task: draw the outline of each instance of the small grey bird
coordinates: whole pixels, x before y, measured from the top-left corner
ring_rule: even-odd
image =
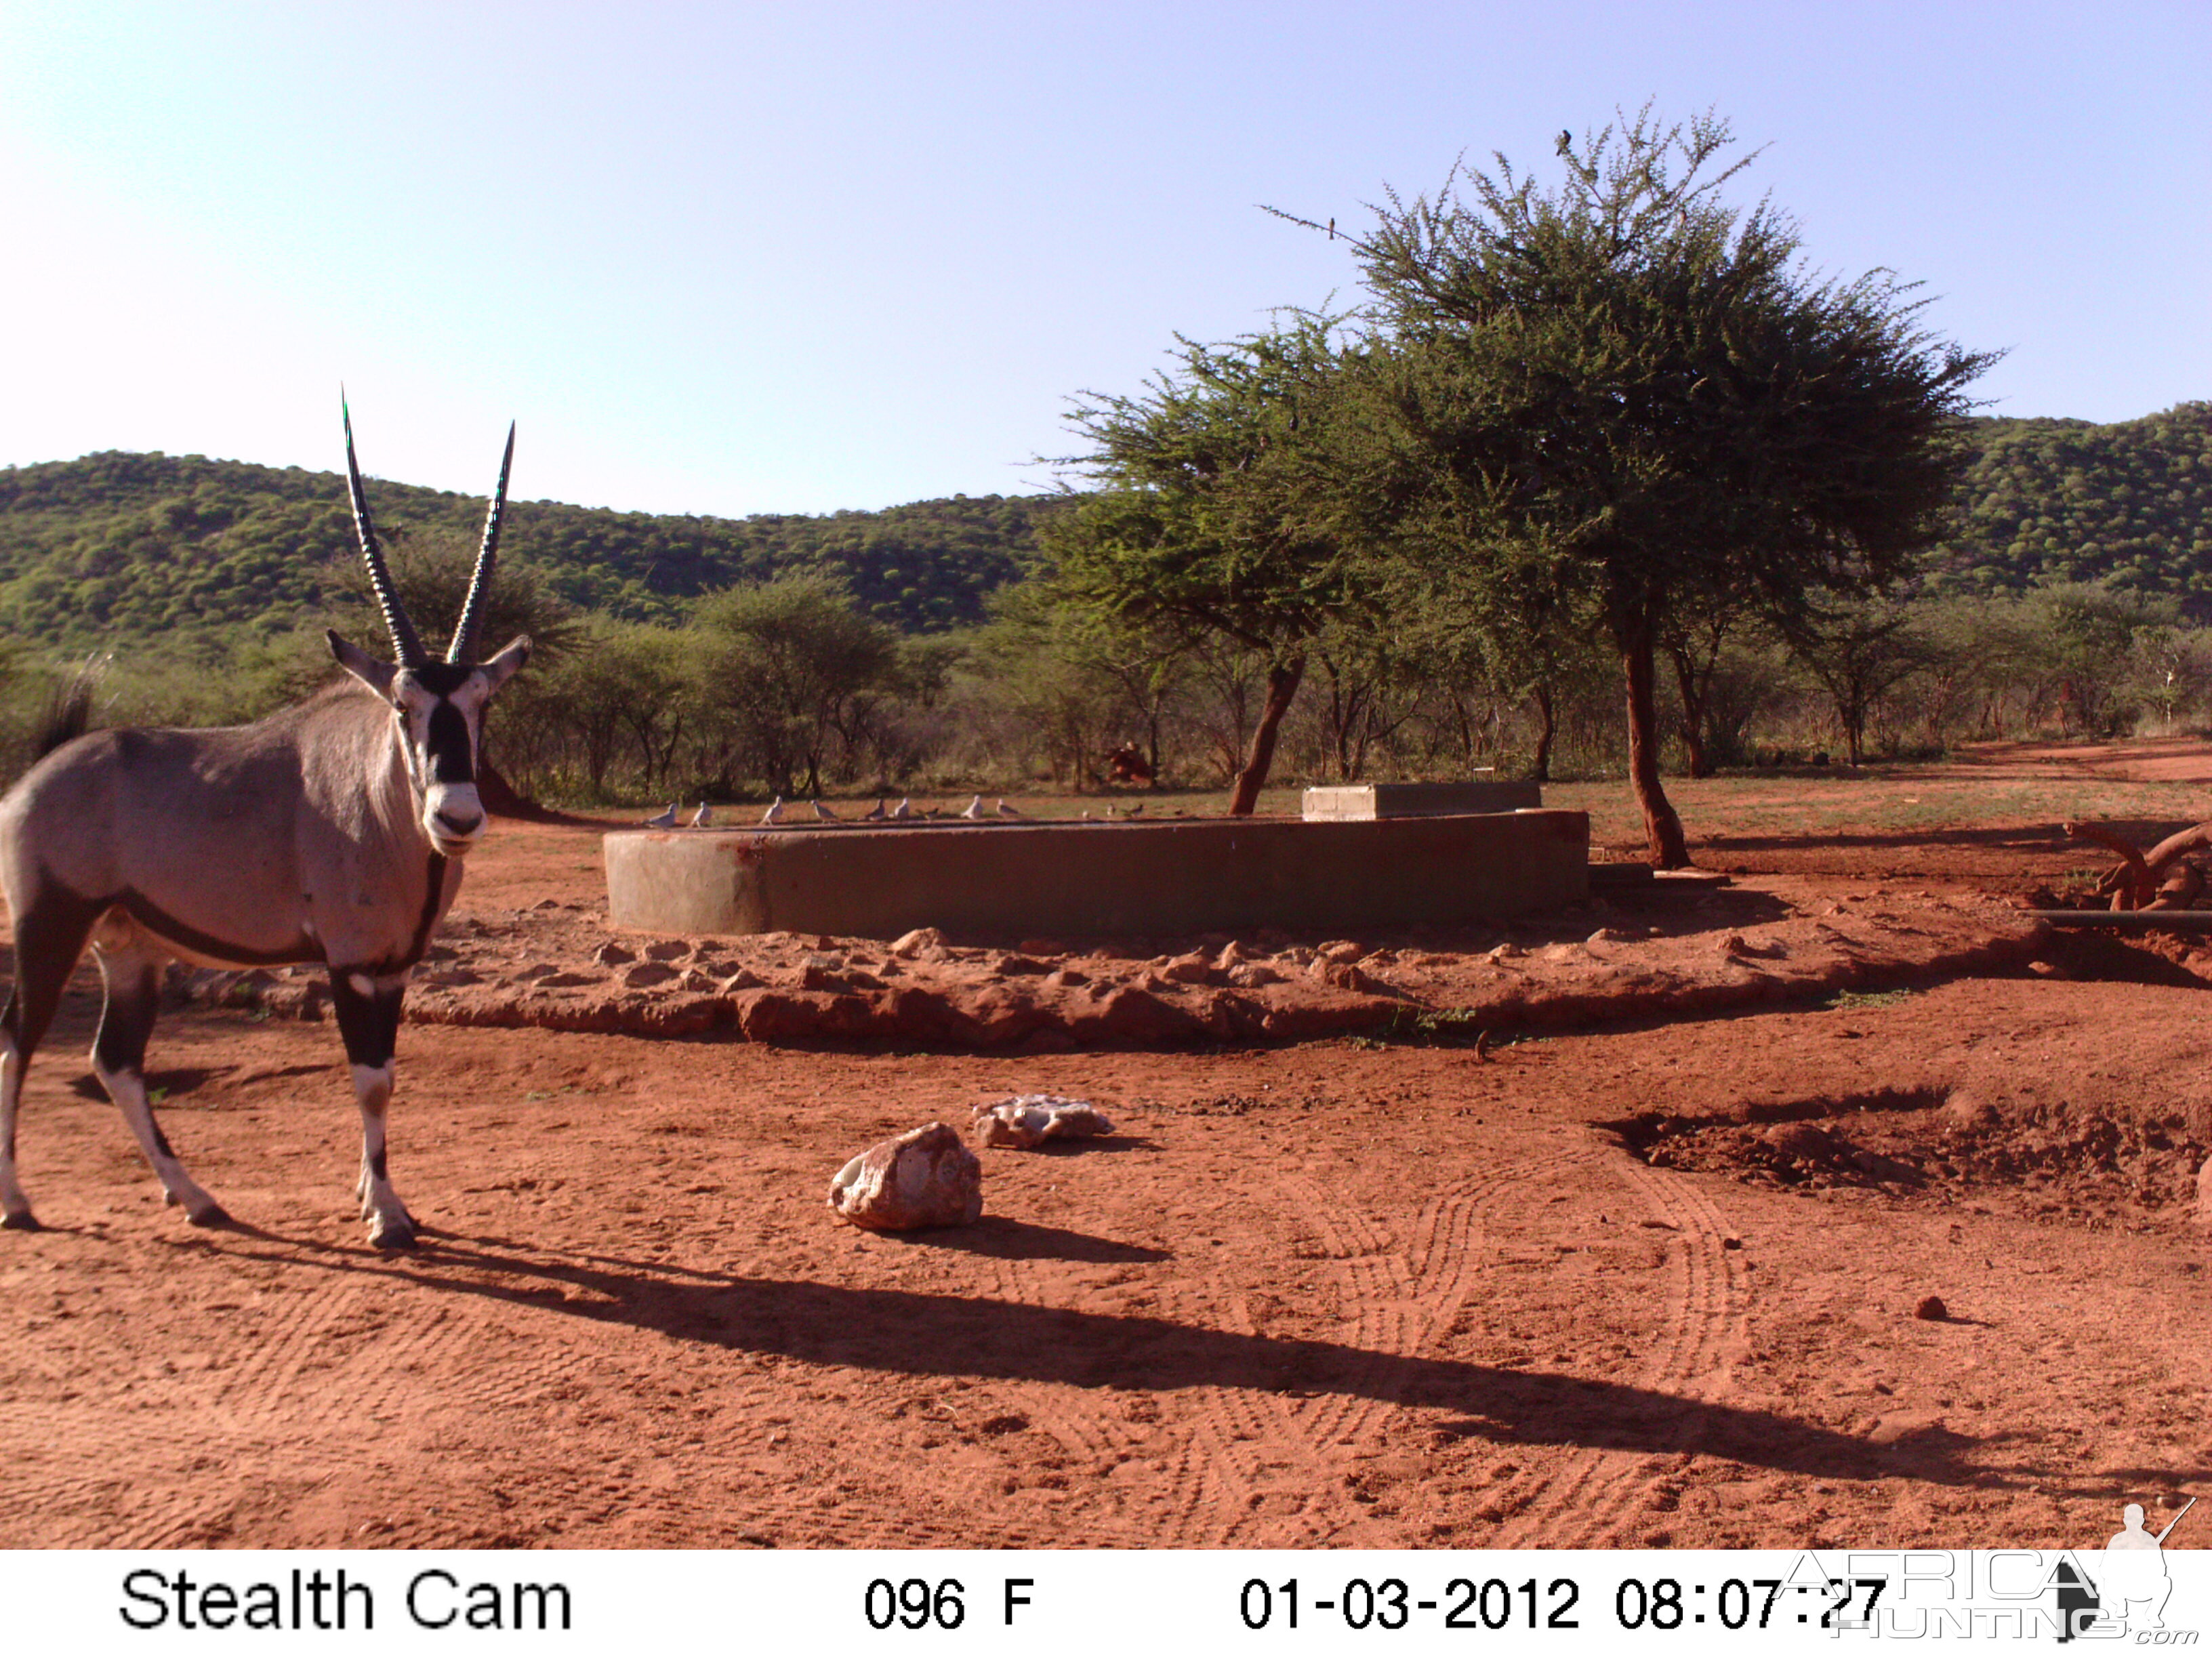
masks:
[[[970,821],[980,820],[986,816],[983,807],[981,796],[978,793],[974,796],[969,805],[959,816]]]
[[[663,829],[675,827],[678,822],[678,803],[672,800],[665,812],[644,821],[645,827],[659,828]]]
[[[1145,811],[1145,805],[1141,801],[1127,808],[1127,817],[1133,819],[1141,817]]]
[[[890,815],[892,819],[898,820],[911,819],[915,815],[910,802],[910,798],[902,798],[901,801]]]
[[[760,822],[763,824],[774,824],[781,820],[784,803],[783,799],[779,793],[762,816]]]
[[[995,811],[998,816],[1007,818],[1021,818],[1024,815],[1016,809],[1008,805],[1002,797],[997,800]]]
[[[815,817],[818,821],[839,822],[838,815],[825,806],[818,798],[811,802]]]
[[[863,816],[863,822],[874,822],[884,820],[889,816],[884,799],[878,798],[874,809]]]
[[[711,827],[713,820],[711,807],[702,800],[696,811],[690,820],[691,827],[702,828]]]

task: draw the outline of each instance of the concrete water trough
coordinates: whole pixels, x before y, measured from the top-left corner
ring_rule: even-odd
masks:
[[[888,939],[923,926],[957,934],[1139,936],[1259,928],[1337,931],[1502,917],[1579,901],[1589,896],[1588,817],[1583,811],[1550,810],[1324,823],[1250,817],[1108,823],[1053,821],[616,830],[604,838],[611,921],[618,927],[664,933],[738,935],[782,931]]]

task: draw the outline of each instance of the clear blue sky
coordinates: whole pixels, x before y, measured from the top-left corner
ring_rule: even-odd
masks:
[[[1937,295],[1930,323],[1964,344],[2011,352],[1980,387],[1998,412],[2119,420],[2212,393],[2212,3],[1279,3],[605,5],[0,3],[1,466],[121,447],[334,467],[343,378],[368,471],[471,492],[488,489],[507,418],[520,418],[517,495],[670,513],[812,512],[1043,486],[1070,392],[1135,389],[1176,333],[1217,339],[1261,326],[1271,307],[1355,297],[1347,250],[1260,213],[1263,201],[1356,228],[1383,188],[1433,190],[1459,154],[1500,151],[1552,178],[1553,137],[1653,99],[1668,116],[1715,107],[1765,154],[1741,183],[1795,214],[1816,264],[1839,275],[1885,264]]]

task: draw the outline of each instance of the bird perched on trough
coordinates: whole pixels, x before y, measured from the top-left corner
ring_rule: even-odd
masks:
[[[815,817],[819,821],[834,822],[839,821],[838,815],[829,809],[820,799],[816,799],[811,803]]]
[[[1021,812],[1007,805],[1002,797],[997,800],[995,810],[998,816],[1006,818],[1019,818],[1024,816]]]
[[[986,816],[980,793],[974,796],[969,805],[959,815],[963,818],[973,821],[980,820]]]
[[[773,824],[781,821],[784,803],[783,799],[779,793],[762,816],[760,822],[763,824]]]
[[[660,814],[644,821],[645,827],[659,828],[663,829],[675,827],[678,822],[678,803],[672,800],[665,811]]]
[[[890,813],[890,817],[898,820],[910,819],[915,816],[911,805],[910,798],[904,798]]]
[[[863,816],[863,822],[876,822],[884,820],[889,817],[884,800],[879,798],[873,810]]]
[[[712,827],[712,813],[710,806],[702,800],[696,811],[690,820],[691,827],[701,828]]]

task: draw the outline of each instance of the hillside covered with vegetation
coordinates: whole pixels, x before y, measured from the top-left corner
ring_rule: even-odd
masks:
[[[2104,425],[2074,420],[1990,418],[1973,422],[1969,440],[1974,454],[1960,491],[1955,533],[1938,561],[1945,587],[1981,592],[2020,592],[2039,583],[2094,580],[2182,600],[2193,615],[2212,615],[2212,403],[2190,402],[2135,420]]]
[[[272,635],[325,616],[356,556],[340,475],[158,453],[107,453],[0,471],[0,635],[41,645],[88,646],[177,630],[243,627]],[[1037,525],[1065,505],[1061,498],[988,496],[930,500],[879,511],[728,519],[612,512],[538,501],[512,504],[507,556],[533,567],[546,591],[579,610],[624,622],[675,622],[703,594],[798,568],[819,568],[845,580],[864,613],[907,633],[939,631],[981,621],[987,595],[1022,574],[1035,559]],[[2039,584],[2093,580],[2180,601],[2191,615],[2212,616],[2212,404],[2190,403],[2136,420],[2103,425],[2073,420],[1985,418],[1969,424],[1970,464],[1956,508],[1957,532],[1934,560],[1938,592],[2017,594]],[[483,499],[380,480],[372,485],[380,525],[395,535],[474,536]]]
[[[0,634],[41,644],[92,645],[181,629],[251,629],[272,635],[324,616],[356,556],[342,476],[187,456],[110,453],[0,471]],[[1051,497],[956,496],[877,511],[724,519],[613,512],[543,501],[514,501],[502,546],[507,560],[532,567],[545,589],[577,609],[630,622],[672,622],[702,594],[799,568],[817,567],[842,578],[866,613],[908,632],[935,631],[981,620],[983,596],[1018,575],[1035,545],[1034,524],[1054,506]],[[380,527],[393,536],[474,536],[484,509],[483,499],[380,480],[370,485]]]

